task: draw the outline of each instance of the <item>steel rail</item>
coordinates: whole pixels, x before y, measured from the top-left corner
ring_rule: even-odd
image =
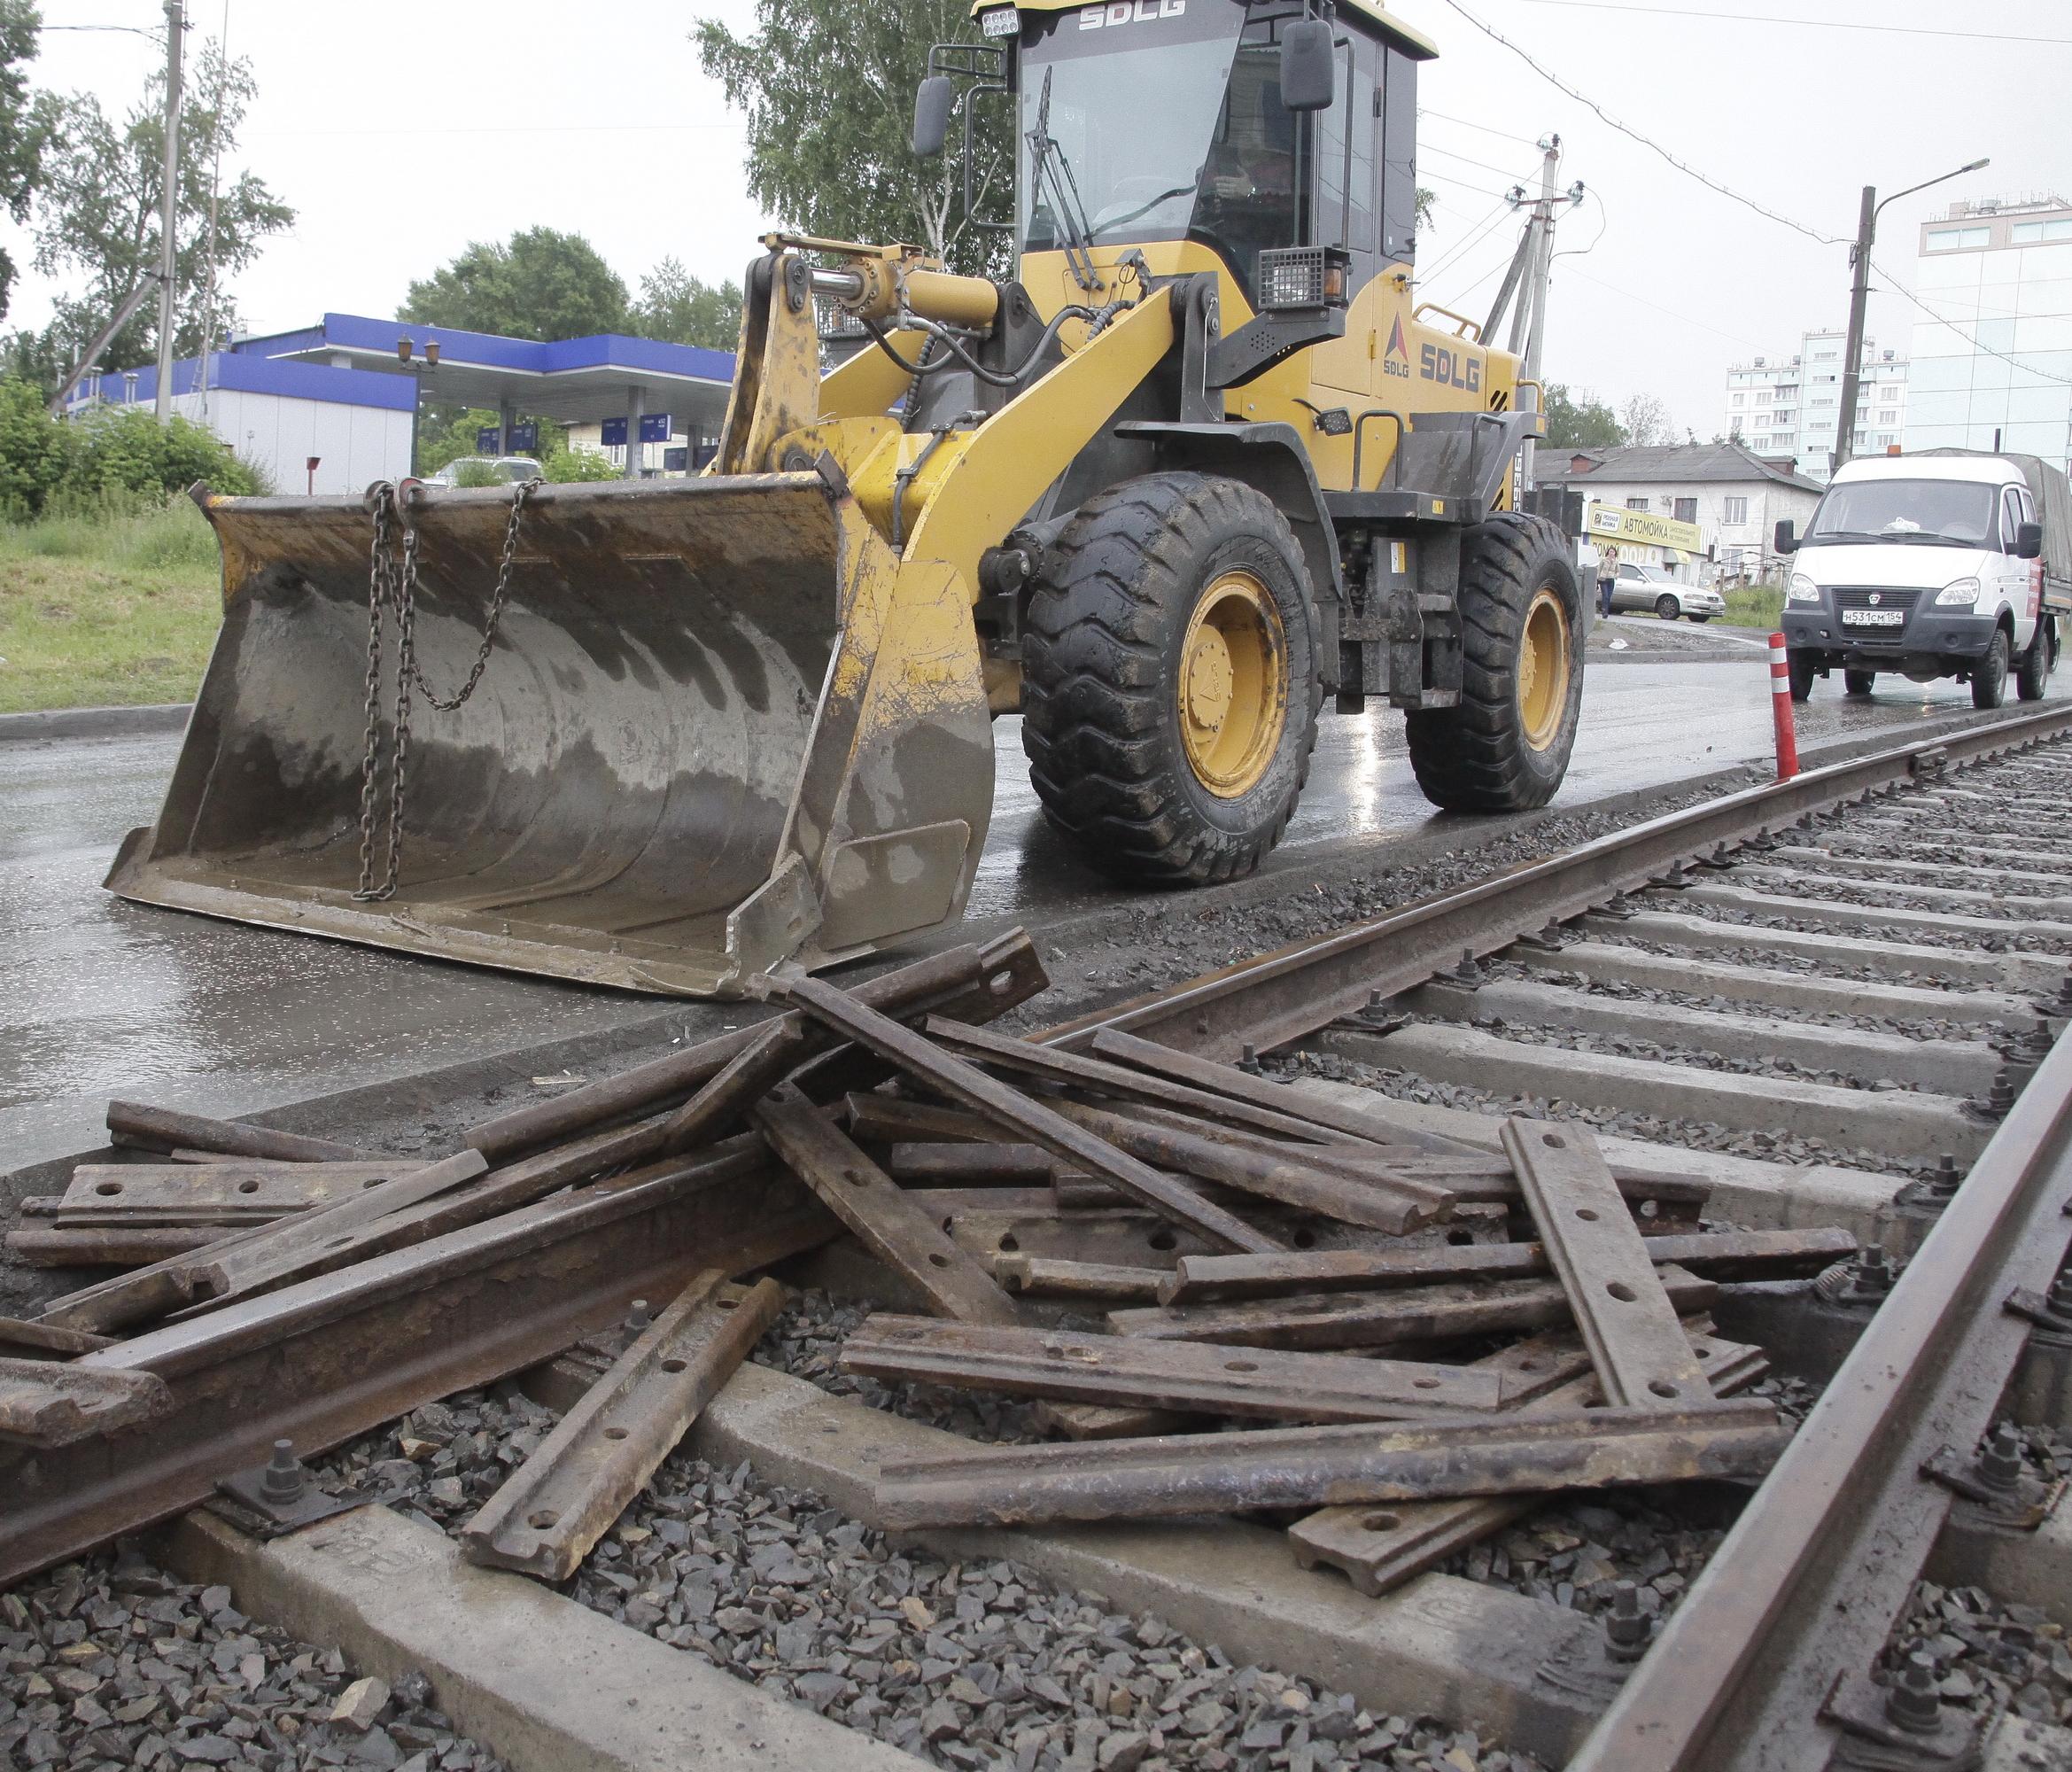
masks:
[[[1565,921],[1716,847],[1782,829],[1806,814],[1934,773],[1944,765],[1978,763],[2072,731],[2072,703],[1865,755],[1674,812],[1489,879],[1052,1027],[1035,1037],[1043,1044],[1078,1049],[1099,1029],[1118,1029],[1214,1059],[1236,1059],[1246,1045],[1263,1050],[1301,1038],[1366,1004],[1373,992],[1393,995],[1424,983],[1467,950],[1486,955],[1552,921]]]
[[[725,1162],[703,1177],[687,1172],[616,1191],[610,1184],[552,1200],[81,1356],[80,1364],[149,1371],[172,1388],[173,1411],[131,1428],[49,1450],[0,1442],[0,1586],[206,1501],[220,1477],[266,1462],[273,1440],[284,1436],[310,1456],[454,1391],[499,1379],[620,1321],[631,1299],[671,1297],[703,1267],[743,1273],[824,1241],[837,1227],[799,1184],[779,1170],[744,1178]]]
[[[2004,1306],[2013,1288],[2047,1291],[2072,1241],[2072,1042],[2060,1039],[2046,1057],[1786,1451],[1570,1766],[1567,1772],[1762,1772],[1825,1766],[1843,1731],[1828,1709],[1838,1679],[1867,1675],[1905,1607],[1956,1496],[1922,1467],[1945,1448],[1966,1462],[1994,1417],[2030,1326]]]

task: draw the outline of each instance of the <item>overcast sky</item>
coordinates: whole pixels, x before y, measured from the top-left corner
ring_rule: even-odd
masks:
[[[539,223],[585,234],[630,284],[669,253],[707,279],[739,276],[767,221],[742,190],[741,129],[687,39],[695,17],[749,22],[752,0],[384,4],[382,0],[229,0],[229,52],[249,59],[259,87],[239,156],[299,215],[234,286],[249,330],[286,330],[330,311],[392,314],[408,284],[475,241]],[[1878,258],[1911,284],[1918,222],[1959,197],[2072,190],[2072,4],[2060,0],[1462,0],[1458,3],[1612,115],[1719,182],[1825,236],[1851,236],[1862,183],[1894,190],[1986,155],[1991,168],[1894,204],[1883,213]],[[1592,195],[1562,229],[1548,323],[1546,374],[1612,400],[1650,391],[1703,439],[1721,428],[1725,368],[1756,354],[1789,354],[1804,328],[1843,323],[1849,292],[1846,246],[1821,244],[1703,187],[1550,84],[1445,0],[1400,0],[1393,9],[1440,42],[1443,57],[1422,70],[1419,177],[1440,193],[1435,229],[1420,242],[1421,296],[1480,314],[1517,237],[1501,193],[1538,175],[1541,135],[1563,138],[1562,185],[1580,178]],[[93,90],[112,113],[126,112],[162,51],[143,35],[47,30],[31,80],[47,88]],[[46,25],[152,27],[163,15],[152,0],[43,0]],[[1870,329],[1881,346],[1907,346],[1919,312],[1897,294],[1874,293]],[[27,271],[6,323],[42,324],[54,286]],[[196,35],[224,34],[225,0],[189,0]],[[1787,14],[1851,28],[1780,22]]]

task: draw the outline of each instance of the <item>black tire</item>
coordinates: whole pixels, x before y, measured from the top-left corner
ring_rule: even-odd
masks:
[[[1315,656],[1309,575],[1288,525],[1267,496],[1238,482],[1185,471],[1148,475],[1105,490],[1082,506],[1049,553],[1047,577],[1033,587],[1023,644],[1023,740],[1034,788],[1052,824],[1098,869],[1121,881],[1198,884],[1249,874],[1280,837],[1307,780],[1322,689]],[[1179,666],[1191,618],[1207,589],[1231,572],[1245,572],[1270,595],[1284,652],[1284,715],[1270,756],[1252,786],[1227,797],[1209,789],[1190,761],[1182,731]]]
[[[1680,604],[1678,599],[1670,594],[1662,594],[1657,598],[1654,607],[1658,618],[1665,621],[1675,621],[1681,612]]]
[[[1544,518],[1499,511],[1463,538],[1459,593],[1463,665],[1462,698],[1455,707],[1409,711],[1406,719],[1408,750],[1416,777],[1427,798],[1446,810],[1499,813],[1538,807],[1552,797],[1565,774],[1579,712],[1584,661],[1581,594],[1561,531]],[[1556,702],[1549,700],[1547,736],[1535,747],[1520,700],[1517,664],[1526,619],[1544,590],[1555,599],[1565,653],[1566,679]]]
[[[1795,702],[1805,702],[1809,697],[1817,671],[1815,660],[1812,653],[1794,650],[1787,653],[1790,699]]]
[[[1970,676],[1973,703],[1975,709],[1985,710],[1997,709],[2004,704],[2009,666],[2009,642],[2006,629],[1997,629],[1986,654],[1972,666]]]
[[[2048,617],[2039,617],[2029,645],[2022,655],[2017,673],[2017,690],[2020,700],[2031,702],[2043,699],[2055,660]]]
[[[1845,670],[1843,675],[1845,692],[1851,696],[1867,696],[1873,693],[1876,672],[1869,671]]]

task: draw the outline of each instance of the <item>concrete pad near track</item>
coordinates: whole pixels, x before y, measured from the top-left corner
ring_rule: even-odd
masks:
[[[440,1711],[520,1772],[917,1772],[926,1762],[783,1699],[517,1574],[469,1566],[446,1535],[379,1506],[367,1506],[268,1543],[247,1537],[205,1511],[187,1515],[170,1533],[167,1560],[186,1581],[227,1583],[241,1610],[312,1643],[337,1645],[363,1670],[392,1683],[410,1668],[426,1675]]]
[[[1644,941],[1706,952],[1727,950],[1769,952],[1812,959],[1832,968],[1862,969],[1902,981],[1925,975],[2023,992],[2053,991],[2072,964],[2065,956],[1948,947],[1847,935],[1835,929],[1799,930],[1768,925],[1732,923],[1668,911],[1642,910],[1624,920],[1594,913],[1579,920],[1575,926],[1586,933],[1612,940]]]
[[[1419,1022],[1386,1036],[1333,1030],[1318,1038],[1323,1048],[1379,1068],[1412,1072],[1435,1081],[1484,1090],[1498,1096],[1528,1095],[1753,1131],[1782,1131],[1842,1147],[1931,1162],[1945,1152],[1967,1163],[1984,1146],[1992,1126],[1964,1114],[1959,1099],[1906,1091],[1877,1092],[1841,1088],[1773,1076],[1748,1076],[1502,1038],[1471,1028]]]
[[[1892,1202],[1909,1177],[1831,1165],[1781,1163],[1600,1132],[1596,1139],[1607,1160],[1703,1178],[1712,1185],[1707,1216],[1745,1228],[1802,1229],[1831,1226],[1848,1227],[1862,1244],[1882,1244],[1897,1255],[1911,1252],[1904,1238],[1895,1228]],[[1376,1117],[1377,1136],[1391,1123],[1443,1135],[1494,1153],[1500,1151],[1502,1116],[1385,1097],[1356,1084],[1304,1076],[1291,1085]]]
[[[2072,943],[2072,924],[2042,921],[1984,918],[1960,913],[1895,907],[1890,908],[1787,895],[1727,885],[1697,884],[1679,890],[1677,896],[1686,902],[1758,916],[1776,917],[1846,929],[1914,929],[2002,939],[2025,935]]]
[[[1883,984],[1655,953],[1641,949],[1587,940],[1565,945],[1557,954],[1519,944],[1503,952],[1504,959],[1557,975],[1565,974],[1589,981],[1619,981],[1647,988],[1683,992],[1698,999],[1719,999],[1802,1014],[1839,1013],[1897,1019],[1943,1019],[2027,1031],[2037,1019],[2031,1000],[2006,991],[1940,990],[1916,986]]]
[[[1425,987],[1401,999],[1403,1006],[1429,1018],[1483,1026],[1543,1026],[1696,1049],[1743,1061],[1787,1060],[1805,1069],[1839,1072],[1869,1084],[1883,1079],[1946,1095],[1983,1095],[2003,1063],[1998,1053],[1987,1042],[1914,1038],[1859,1029],[1729,1013],[1719,1009],[1630,999],[1529,980],[1499,979],[1468,991],[1445,983]]]

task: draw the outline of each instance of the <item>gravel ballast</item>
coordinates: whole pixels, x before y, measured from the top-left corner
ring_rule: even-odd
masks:
[[[339,1651],[305,1644],[237,1611],[229,1587],[182,1584],[127,1545],[59,1568],[0,1597],[0,1755],[24,1772],[61,1768],[171,1772],[184,1768],[387,1768],[389,1772],[502,1772],[502,1760],[454,1731],[421,1675],[407,1675],[393,1690],[377,1678],[358,1678]]]

